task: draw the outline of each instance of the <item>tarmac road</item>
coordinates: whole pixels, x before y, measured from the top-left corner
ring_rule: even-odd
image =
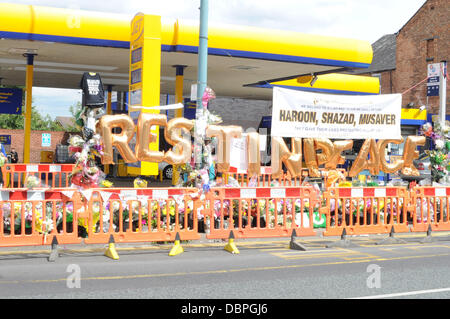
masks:
[[[351,241],[360,246],[326,248],[326,245],[339,238],[296,238],[307,247],[306,251],[292,250],[288,248],[289,239],[235,240],[241,254],[231,254],[223,249],[225,242],[182,243],[185,252],[176,256],[167,256],[172,245],[116,245],[120,260],[113,260],[103,256],[104,246],[59,247],[60,256],[53,262],[48,262],[49,250],[33,248],[13,249],[0,249],[0,298],[27,299],[79,298],[122,299],[156,298],[161,299],[282,299],[403,298],[433,298],[450,299],[450,239],[447,233],[441,233],[430,243],[419,243],[423,237],[401,236],[407,242],[402,244],[376,245],[385,236],[351,237]]]

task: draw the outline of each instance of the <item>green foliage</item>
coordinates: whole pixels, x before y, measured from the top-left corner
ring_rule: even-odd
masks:
[[[64,128],[57,122],[51,119],[50,115],[42,116],[37,110],[35,106],[32,106],[31,111],[31,131],[64,131]],[[4,129],[23,130],[25,123],[25,117],[23,113],[21,114],[0,114],[0,127]]]
[[[35,106],[32,107],[31,124],[31,130],[61,131],[64,131],[64,129],[60,124],[53,120],[51,118],[48,114],[46,116],[42,116],[37,110]],[[24,114],[17,115],[15,114],[0,114],[0,127],[4,129],[24,129]]]
[[[80,102],[78,102],[74,105],[69,106],[69,110],[75,120],[76,120],[79,118],[81,110],[82,110],[82,106]],[[66,129],[67,132],[81,132],[81,128],[79,125],[75,124],[73,125],[69,125]]]

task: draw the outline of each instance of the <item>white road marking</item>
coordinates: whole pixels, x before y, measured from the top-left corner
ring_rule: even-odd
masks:
[[[378,295],[360,297],[350,298],[348,299],[372,299],[387,298],[405,296],[417,295],[422,294],[433,293],[437,293],[441,292],[450,291],[450,288],[441,288],[439,289],[422,290],[407,292]]]

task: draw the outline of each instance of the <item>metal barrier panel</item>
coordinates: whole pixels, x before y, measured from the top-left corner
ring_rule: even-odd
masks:
[[[35,245],[50,245],[54,236],[57,236],[58,242],[63,244],[78,243],[82,240],[78,237],[77,220],[77,216],[74,212],[76,207],[71,199],[63,194],[61,190],[45,190],[41,189],[29,190],[24,189],[6,190],[3,189],[0,193],[0,247],[22,246]]]
[[[318,195],[313,187],[269,187],[267,188],[212,188],[206,197],[208,213],[210,220],[210,231],[206,237],[210,239],[228,238],[231,230],[236,238],[281,237],[290,236],[295,228],[297,236],[315,236],[313,225],[313,211],[319,200]]]
[[[347,235],[358,234],[389,233],[394,226],[394,232],[408,232],[409,228],[407,222],[407,211],[409,204],[409,193],[406,188],[398,187],[377,187],[355,188],[330,188],[322,195],[326,205],[320,209],[321,213],[325,213],[327,217],[326,231],[322,235],[329,236],[340,236],[345,228]]]
[[[41,181],[42,187],[46,186],[54,188],[57,187],[70,187],[70,179],[69,175],[72,171],[74,167],[74,164],[13,164],[7,163],[1,169],[2,171],[4,188],[21,188],[25,187],[25,181],[28,176],[37,176]]]
[[[428,187],[416,186],[411,191],[411,205],[410,210],[413,215],[413,224],[412,231],[416,232],[427,231],[430,225],[432,230],[435,231],[450,230],[450,225],[448,208],[450,203],[450,187]]]
[[[119,189],[110,188],[106,189],[91,189],[87,192],[83,192],[84,198],[83,203],[86,213],[78,215],[81,223],[88,229],[88,233],[85,244],[107,243],[112,234],[116,242],[139,242],[174,241],[178,232],[181,240],[195,240],[200,238],[198,231],[198,214],[202,213],[203,209],[198,197],[198,190],[186,188],[144,188],[140,189],[132,188],[123,188]]]

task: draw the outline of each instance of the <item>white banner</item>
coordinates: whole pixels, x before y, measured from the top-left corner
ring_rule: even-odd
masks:
[[[351,96],[312,93],[274,87],[273,92],[273,106],[271,136],[290,137],[318,138],[320,137],[336,139],[365,139],[369,138],[380,139],[401,139],[400,123],[401,119],[401,94],[373,95]]]

